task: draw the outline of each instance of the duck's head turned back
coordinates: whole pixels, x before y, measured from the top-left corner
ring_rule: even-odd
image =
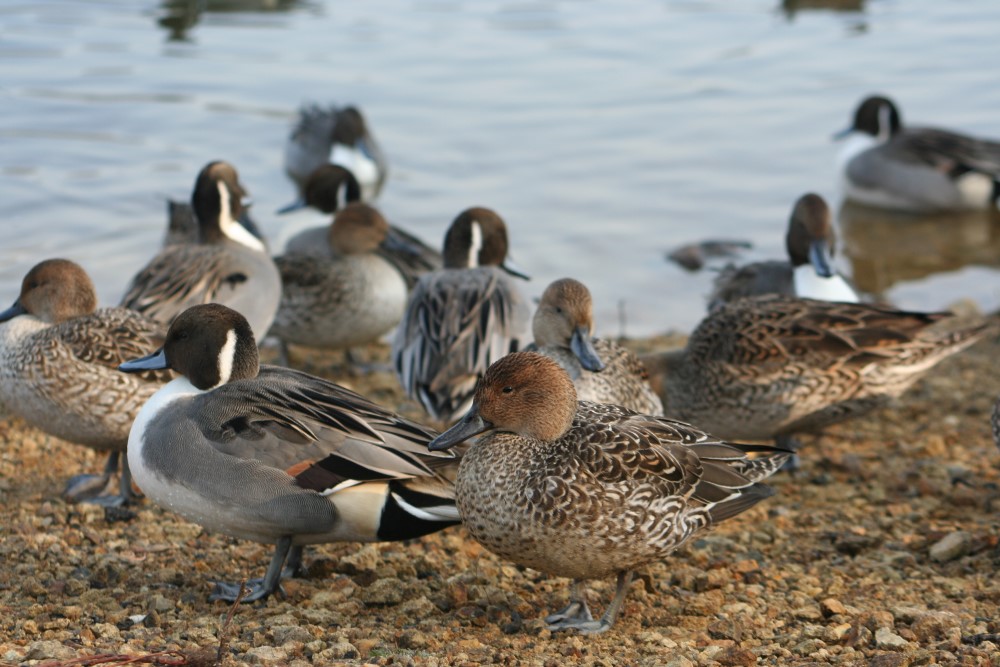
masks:
[[[127,372],[139,372],[152,369],[169,368],[184,376],[198,389],[207,390],[231,381],[256,377],[259,370],[258,352],[251,328],[245,317],[236,311],[220,304],[205,304],[191,307],[179,315],[170,326],[162,349],[152,355],[120,365],[120,369]]]
[[[378,210],[364,203],[351,203],[336,212],[329,234],[330,247],[339,255],[364,254],[376,250],[385,240],[390,228],[388,223]]]
[[[482,207],[472,207],[461,212],[452,223],[445,236],[443,257],[445,268],[469,268],[481,266],[502,266],[506,258],[509,247],[506,226],[502,218],[493,210]]]
[[[207,164],[198,174],[192,194],[191,204],[198,224],[200,240],[205,243],[218,243],[227,237],[253,247],[264,247],[261,243],[239,223],[246,213],[246,203],[249,199],[247,191],[240,182],[238,174],[234,166],[226,161],[214,161]]]
[[[895,104],[887,97],[880,95],[872,95],[863,100],[856,110],[851,128],[851,130],[868,134],[886,141],[902,128],[901,116]]]
[[[74,318],[90,314],[95,311],[97,304],[96,292],[93,283],[83,268],[71,261],[63,259],[49,259],[36,264],[24,277],[19,297],[11,307],[0,314],[0,322],[8,320],[18,315],[29,313],[50,324],[56,324]]]
[[[826,264],[835,253],[836,235],[828,205],[822,197],[813,193],[808,193],[799,198],[794,207],[786,236],[786,248],[793,267],[813,263],[819,273],[820,258]],[[832,269],[826,266],[826,275],[832,275]]]

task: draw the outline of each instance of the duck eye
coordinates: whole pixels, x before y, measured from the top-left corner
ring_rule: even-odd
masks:
[[[513,387],[511,386],[504,386],[502,390],[503,393],[508,394],[513,392]]]

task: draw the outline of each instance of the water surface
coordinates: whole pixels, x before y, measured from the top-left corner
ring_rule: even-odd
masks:
[[[692,327],[702,316],[711,273],[689,273],[663,259],[666,251],[682,243],[712,237],[746,238],[756,244],[747,259],[782,257],[784,225],[794,199],[810,190],[837,201],[831,134],[845,125],[860,98],[878,90],[897,98],[906,120],[938,123],[987,136],[1000,137],[1000,88],[996,84],[1000,4],[987,0],[952,3],[927,0],[816,3],[631,1],[627,2],[362,2],[256,0],[140,2],[9,2],[0,7],[0,92],[5,116],[0,131],[0,302],[13,301],[24,272],[40,259],[62,255],[79,261],[95,278],[103,304],[116,303],[130,277],[157,249],[165,226],[165,197],[187,198],[196,172],[212,158],[233,161],[254,198],[256,218],[277,249],[294,230],[325,221],[319,214],[273,215],[294,193],[281,168],[281,148],[297,104],[308,99],[361,105],[391,161],[391,175],[378,205],[389,218],[436,244],[454,215],[471,204],[493,207],[509,222],[514,260],[534,276],[527,289],[538,296],[550,280],[570,275],[585,281],[594,293],[600,330],[633,336]],[[862,285],[910,308],[939,308],[966,296],[991,309],[1000,303],[996,267],[1000,245],[995,218],[946,216],[932,221],[869,213],[844,221],[842,268],[855,270]]]

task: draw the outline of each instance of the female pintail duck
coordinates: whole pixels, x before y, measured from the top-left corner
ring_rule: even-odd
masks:
[[[375,252],[395,266],[407,281],[408,288],[412,288],[422,274],[442,269],[443,263],[441,254],[410,233],[395,225],[389,224],[385,235]],[[344,194],[342,178],[354,179],[349,172],[333,165],[316,173],[331,175],[332,179],[330,183],[314,185],[312,179],[306,193],[306,202],[325,213],[335,213],[346,207],[360,202],[358,197]],[[330,229],[329,224],[306,228],[289,238],[285,246],[285,254],[311,255],[323,258],[337,257],[337,251],[328,240]],[[357,192],[349,187],[346,192]]]
[[[532,325],[534,342],[529,348],[555,360],[569,375],[575,386],[578,400],[618,405],[643,414],[663,415],[661,400],[650,386],[645,368],[633,353],[613,341],[592,336],[594,329],[592,297],[587,287],[577,280],[566,278],[554,282],[546,288],[535,312]]]
[[[243,213],[242,201],[246,194],[232,165],[225,162],[211,162],[199,173],[192,197],[192,204],[199,227],[200,243],[167,246],[133,278],[120,305],[143,313],[156,320],[168,324],[180,313],[192,305],[212,302],[225,304],[241,312],[250,322],[257,336],[263,337],[272,322],[281,297],[281,281],[279,273],[264,244],[238,222]]]
[[[527,301],[511,276],[527,277],[510,267],[506,260],[508,249],[506,224],[493,210],[477,207],[464,210],[451,224],[444,241],[444,269],[423,275],[412,290],[404,316],[393,341],[393,363],[406,394],[418,401],[433,418],[450,424],[465,412],[471,403],[476,382],[492,362],[526,345],[530,310]]]
[[[381,190],[388,172],[387,160],[374,138],[362,113],[354,106],[339,108],[335,106],[323,107],[312,103],[302,107],[285,147],[285,172],[295,183],[299,191],[300,199],[285,209],[291,210],[312,204],[306,201],[307,185],[319,169],[329,165],[336,165],[349,171],[359,190],[358,197],[365,202],[373,201]]]
[[[844,197],[861,203],[882,208],[920,212],[986,209],[996,206],[1000,190],[1000,142],[978,139],[943,129],[903,127],[897,107],[885,96],[869,96],[857,109],[851,126],[836,136],[847,140],[838,157]]]
[[[378,211],[367,204],[354,203],[338,211],[328,230],[327,244],[333,248],[336,256],[329,258],[294,253],[275,258],[283,284],[282,299],[270,333],[286,343],[329,349],[340,349],[375,341],[395,327],[403,316],[408,292],[405,278],[395,266],[375,252],[388,235],[388,223]]]
[[[129,373],[169,367],[181,375],[148,400],[135,420],[128,442],[128,457],[136,483],[152,501],[208,529],[234,537],[277,545],[265,578],[252,581],[246,601],[264,598],[278,589],[281,571],[287,556],[297,565],[303,545],[336,541],[382,541],[414,538],[454,524],[458,519],[447,471],[456,460],[428,454],[425,447],[435,432],[398,416],[333,383],[294,370],[258,365],[257,347],[246,319],[226,306],[208,304],[187,309],[171,325],[162,350],[119,367]],[[219,584],[212,599],[236,600],[240,585]]]
[[[832,301],[859,302],[857,294],[841,274],[832,267],[836,236],[829,208],[821,196],[810,193],[799,198],[792,211],[786,236],[787,261],[756,262],[741,267],[729,266],[722,270],[715,279],[713,292],[709,299],[709,310],[724,303],[746,296],[766,294],[779,294]]]
[[[457,506],[470,535],[493,552],[523,566],[574,579],[568,607],[544,619],[550,630],[574,629],[586,633],[600,633],[613,626],[635,569],[663,558],[705,528],[745,511],[774,492],[758,482],[777,470],[789,454],[767,446],[727,444],[687,424],[662,417],[643,415],[618,406],[578,402],[572,381],[556,362],[538,353],[522,352],[509,355],[491,365],[477,388],[472,408],[460,422],[429,444],[432,451],[447,449],[479,433],[488,432],[468,448],[461,461],[455,488]],[[618,574],[617,594],[600,620],[593,620],[586,601],[585,580]],[[770,452],[772,456],[749,460],[749,451]]]
[[[124,307],[96,309],[97,297],[91,280],[80,266],[65,259],[50,259],[35,265],[24,278],[19,297],[10,308],[0,314],[0,402],[31,425],[64,440],[108,453],[107,465],[102,476],[81,475],[71,479],[64,493],[70,500],[88,500],[107,505],[120,505],[133,499],[128,465],[122,465],[119,495],[100,496],[118,467],[119,455],[125,451],[130,426],[143,403],[171,377],[169,373],[148,373],[127,378],[115,370],[124,360],[153,351],[162,344],[165,326]]]
[[[908,312],[872,305],[833,302],[769,295],[736,300],[710,312],[692,333],[685,349],[643,357],[668,414],[695,424],[725,439],[766,439],[778,437],[784,445],[789,434],[812,430],[864,413],[900,395],[938,362],[977,342],[989,329],[980,321],[970,323],[951,314]]]

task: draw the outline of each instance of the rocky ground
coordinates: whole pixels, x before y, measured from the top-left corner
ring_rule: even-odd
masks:
[[[601,636],[552,635],[536,619],[565,604],[569,584],[497,559],[455,528],[411,543],[326,545],[309,551],[310,577],[285,583],[286,598],[236,608],[206,601],[211,582],[263,575],[271,548],[213,535],[147,503],[122,517],[93,506],[64,504],[58,493],[69,475],[101,467],[99,456],[47,436],[14,419],[0,420],[0,665],[27,664],[217,664],[242,665],[390,664],[395,665],[757,665],[1000,665],[1000,624],[998,451],[989,437],[988,416],[1000,385],[994,365],[1000,346],[989,340],[944,363],[895,406],[804,440],[802,471],[775,477],[776,496],[652,567],[632,589],[616,628]],[[307,370],[333,378],[419,419],[419,411],[399,395],[392,374],[351,375],[337,355],[297,357]],[[612,580],[591,587],[592,608],[599,609],[611,598]],[[655,349],[674,341],[644,341],[644,349]],[[372,359],[385,361],[385,348],[371,348]]]

